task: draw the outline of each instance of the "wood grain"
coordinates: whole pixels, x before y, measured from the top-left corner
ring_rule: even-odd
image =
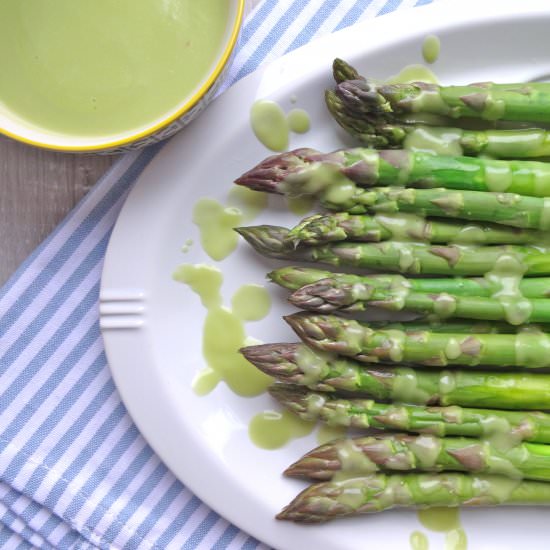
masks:
[[[7,280],[17,267],[56,226],[89,190],[92,186],[118,158],[117,156],[68,154],[52,152],[31,147],[0,136],[0,286]],[[245,7],[246,14],[262,0],[247,0]]]

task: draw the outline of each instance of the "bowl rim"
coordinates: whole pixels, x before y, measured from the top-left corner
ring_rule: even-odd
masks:
[[[229,38],[221,55],[216,65],[197,91],[173,113],[155,124],[137,132],[102,143],[71,145],[73,144],[57,144],[53,141],[34,139],[6,129],[0,126],[0,134],[26,144],[55,151],[76,152],[99,152],[129,145],[141,139],[151,136],[177,120],[194,107],[203,97],[219,77],[229,60],[236,45],[242,23],[244,12],[245,0],[236,0],[237,4],[236,13]]]

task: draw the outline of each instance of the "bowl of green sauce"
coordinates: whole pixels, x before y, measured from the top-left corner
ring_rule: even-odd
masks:
[[[113,152],[139,148],[169,137],[184,126],[205,107],[218,88],[230,63],[242,20],[244,0],[0,0],[0,133],[29,144],[61,151],[94,151]]]

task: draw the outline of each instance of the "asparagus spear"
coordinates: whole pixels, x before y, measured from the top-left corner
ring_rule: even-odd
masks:
[[[348,212],[353,214],[370,213],[386,213],[407,212],[425,216],[435,216],[457,218],[476,221],[487,221],[519,228],[545,230],[550,229],[550,198],[527,197],[511,193],[491,193],[476,191],[450,191],[443,189],[422,189],[385,187],[365,189],[357,188],[354,184],[344,188],[333,189],[329,187],[322,195],[322,205],[329,209]]]
[[[277,515],[277,519],[308,523],[323,522],[340,517],[378,512],[396,507],[459,506],[523,505],[548,505],[550,501],[550,484],[541,481],[515,480],[500,476],[456,473],[434,474],[375,474],[338,481],[325,482],[311,485],[303,491]]]
[[[330,279],[336,288],[344,290],[355,286],[362,293],[377,290],[402,292],[406,291],[433,294],[447,293],[460,296],[492,297],[503,290],[502,281],[489,277],[455,278],[406,278],[398,274],[384,274],[363,276],[344,273],[334,273],[329,271],[303,267],[285,266],[268,273],[268,278],[284,288],[294,291],[306,286],[323,280]],[[518,281],[518,293],[527,298],[550,298],[550,277],[537,277],[535,278],[523,278]]]
[[[405,361],[430,366],[462,365],[467,366],[523,367],[531,369],[550,367],[550,335],[530,332],[520,332],[514,335],[494,334],[477,334],[473,335],[446,333],[437,333],[430,331],[414,333],[397,330],[374,330],[364,323],[331,315],[297,313],[284,318],[305,343],[316,349],[348,356],[362,362],[392,361],[397,362]]]
[[[495,158],[518,158],[522,159],[546,157],[550,156],[550,131],[538,128],[469,130],[460,128],[444,127],[433,127],[402,121],[388,122],[381,113],[375,112],[367,114],[363,113],[359,119],[355,113],[350,111],[339,96],[332,90],[326,90],[325,95],[325,102],[329,111],[335,120],[344,130],[367,146],[379,149],[398,148],[427,151],[454,156],[477,156],[484,155]]]
[[[368,367],[350,359],[316,352],[301,344],[265,344],[241,349],[245,358],[260,370],[282,382],[303,386],[312,390],[332,393],[342,391],[351,396],[368,395],[371,399],[425,405],[453,405],[523,410],[550,409],[550,375],[513,372],[499,373],[465,370],[430,370],[400,366],[386,367]],[[350,410],[360,408],[361,401],[350,400]]]
[[[441,407],[382,403],[366,399],[348,399],[335,397],[324,392],[307,391],[302,388],[276,383],[269,388],[270,394],[285,407],[307,421],[320,420],[328,425],[361,429],[369,428],[436,435],[440,437],[451,436],[461,436],[490,439],[497,444],[513,446],[521,441],[527,441],[537,443],[550,443],[550,414],[537,411],[512,411],[454,406]]]
[[[391,149],[378,151],[373,149],[355,148],[334,151],[326,154],[310,148],[302,148],[269,157],[237,179],[236,183],[256,190],[293,196],[316,193],[318,189],[332,184],[353,182],[362,187],[394,185],[430,188],[442,188],[481,191],[509,192],[538,197],[550,196],[550,166],[544,162],[515,160],[497,160],[473,157],[441,155],[417,151]]]
[[[276,226],[262,225],[258,226],[236,228],[237,232],[251,244],[256,251],[265,256],[286,260],[312,262],[337,266],[349,266],[366,269],[414,274],[439,275],[455,275],[474,276],[483,275],[497,268],[499,264],[506,262],[515,265],[517,273],[534,276],[550,275],[550,255],[534,247],[524,247],[516,245],[504,246],[490,246],[432,245],[421,243],[387,241],[380,243],[361,243],[347,242],[329,243],[322,246],[293,248],[289,247],[284,240],[288,237],[288,229]]]
[[[458,244],[519,244],[546,245],[550,242],[547,233],[528,229],[521,229],[490,223],[466,223],[462,220],[454,220],[430,219],[411,213],[361,215],[344,212],[337,212],[326,214],[316,214],[306,218],[291,230],[285,240],[294,247],[302,245],[316,245],[345,240],[364,242],[378,242],[387,240]]]
[[[423,82],[401,83],[387,83],[379,82],[359,76],[356,70],[339,59],[333,66],[333,73],[337,82],[335,93],[344,103],[347,109],[358,116],[371,113],[383,116],[386,121],[393,122],[399,114],[418,113],[427,113],[452,118],[476,118],[489,121],[501,120],[542,123],[550,121],[550,84],[544,82],[530,83],[498,84],[486,82],[461,86],[441,86],[436,84]],[[345,75],[353,78],[343,79]]]
[[[357,476],[369,475],[375,472],[408,471],[415,470],[421,472],[461,471],[488,474],[503,475],[511,478],[550,481],[550,446],[541,444],[519,443],[510,448],[505,448],[488,440],[458,437],[448,438],[440,438],[430,435],[390,434],[378,434],[369,436],[336,440],[313,449],[285,470],[286,475],[326,481],[343,474]]]
[[[424,293],[411,291],[408,285],[397,285],[392,288],[380,288],[368,283],[344,284],[334,278],[328,278],[302,287],[290,295],[289,301],[298,308],[326,313],[335,311],[346,312],[368,311],[373,307],[393,311],[408,311],[443,319],[454,317],[470,319],[505,321],[514,325],[520,325],[525,323],[550,322],[550,299],[529,299],[520,294],[497,297],[464,296],[450,294],[446,292],[436,293]]]

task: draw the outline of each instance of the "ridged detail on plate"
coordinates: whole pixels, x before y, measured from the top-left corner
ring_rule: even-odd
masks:
[[[144,325],[144,314],[146,310],[145,292],[140,289],[126,289],[105,289],[101,292],[99,308],[100,316],[100,326],[101,330],[137,329]]]

